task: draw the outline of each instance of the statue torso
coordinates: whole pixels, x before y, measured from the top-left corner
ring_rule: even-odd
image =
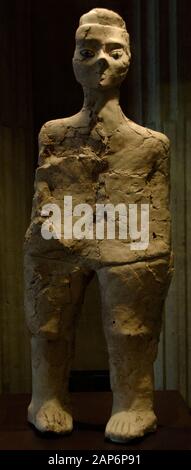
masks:
[[[93,259],[99,257],[103,263],[113,263],[130,262],[149,257],[164,255],[169,252],[169,231],[170,225],[168,207],[168,178],[166,174],[166,143],[165,136],[137,125],[124,117],[124,121],[109,132],[104,129],[102,122],[98,122],[91,126],[85,124],[77,115],[71,118],[53,121],[47,124],[46,137],[40,153],[40,165],[36,173],[36,191],[33,207],[33,222],[40,207],[49,202],[58,204],[62,211],[64,196],[72,196],[74,205],[88,203],[95,212],[96,203],[117,205],[123,202],[128,208],[128,204],[137,204],[139,210],[142,204],[146,203],[150,205],[150,239],[149,248],[145,251],[134,252],[130,250],[130,237],[125,240],[73,240],[60,242],[62,246],[72,246],[73,251],[78,252],[80,256],[85,257],[88,249],[88,256]]]

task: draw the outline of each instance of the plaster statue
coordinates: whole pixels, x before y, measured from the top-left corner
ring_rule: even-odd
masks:
[[[169,191],[169,141],[165,135],[137,125],[124,115],[119,104],[119,88],[127,73],[130,61],[129,37],[124,21],[117,13],[104,9],[96,8],[81,17],[76,34],[76,47],[73,60],[74,73],[84,92],[84,103],[80,112],[73,116],[48,122],[42,128],[39,135],[39,165],[36,171],[35,186],[31,222],[25,237],[25,300],[27,324],[31,334],[32,376],[32,398],[28,411],[28,419],[38,430],[65,434],[72,431],[72,415],[68,390],[68,380],[74,348],[75,328],[83,300],[85,289],[93,273],[97,273],[101,293],[103,325],[108,348],[111,386],[113,394],[113,407],[105,432],[106,437],[115,442],[124,442],[155,430],[157,421],[153,408],[153,364],[156,358],[163,306],[170,282],[172,270],[170,236]],[[132,237],[128,234],[126,238],[60,238],[55,236],[46,240],[42,237],[41,228],[49,214],[41,210],[48,203],[62,206],[64,196],[72,196],[74,205],[86,203],[95,211],[96,204],[149,204],[149,244],[141,250],[132,248]],[[73,214],[73,222],[78,219]]]

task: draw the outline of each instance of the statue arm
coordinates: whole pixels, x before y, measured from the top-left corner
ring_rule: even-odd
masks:
[[[52,155],[54,148],[54,141],[53,137],[51,133],[51,127],[50,122],[47,122],[41,127],[38,138],[39,155],[38,156],[38,165],[41,166],[45,163],[46,159],[50,157]]]
[[[159,134],[159,147],[160,147],[158,159],[158,169],[166,179],[166,183],[170,188],[170,142],[167,136],[163,134]]]

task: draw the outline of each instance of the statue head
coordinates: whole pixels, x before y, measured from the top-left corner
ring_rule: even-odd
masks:
[[[106,9],[96,8],[81,16],[79,26],[76,32],[76,46],[73,59],[73,66],[76,79],[84,88],[98,89],[102,90],[112,88],[118,88],[126,76],[129,66],[131,54],[130,55],[129,36],[127,32],[125,23],[121,17],[116,13]]]

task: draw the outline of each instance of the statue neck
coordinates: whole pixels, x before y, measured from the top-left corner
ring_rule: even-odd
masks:
[[[82,111],[85,113],[89,122],[95,121],[95,123],[102,122],[103,126],[107,132],[111,132],[123,122],[124,116],[119,103],[119,89],[100,90],[90,89],[84,89],[84,102]]]

